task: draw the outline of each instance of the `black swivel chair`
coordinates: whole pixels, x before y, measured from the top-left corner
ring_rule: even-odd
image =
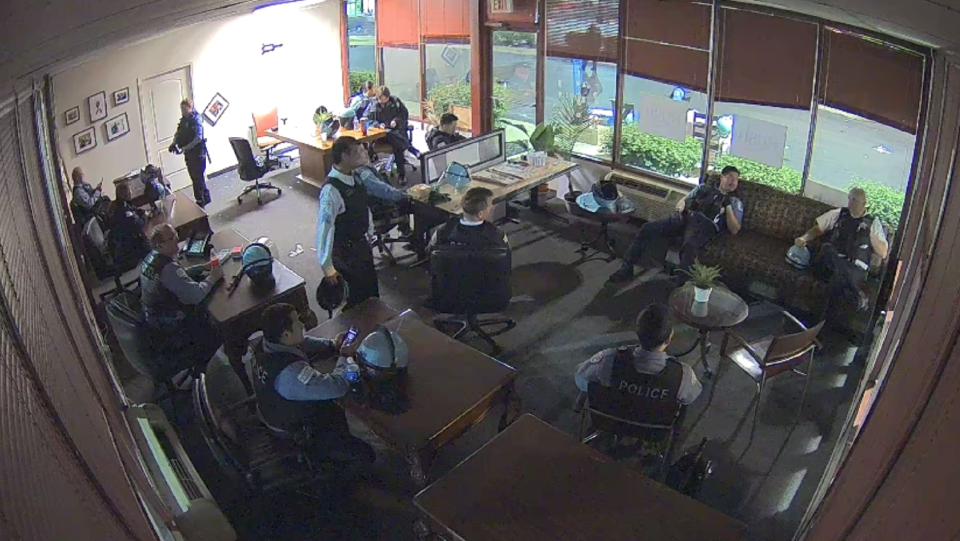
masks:
[[[143,319],[138,295],[128,291],[122,291],[107,303],[106,309],[109,321],[125,358],[137,372],[152,379],[155,386],[165,388],[165,392],[158,400],[173,396],[180,385],[189,377],[196,377],[203,369],[203,365],[196,365],[188,355],[166,357],[155,348]],[[178,381],[174,381],[174,376],[187,369],[191,370]]]
[[[241,180],[248,182],[253,182],[253,185],[247,186],[237,198],[238,204],[242,204],[242,197],[253,191],[257,192],[258,205],[262,205],[261,190],[276,190],[278,195],[282,194],[282,189],[268,182],[259,182],[268,172],[280,166],[276,160],[266,160],[262,164],[257,161],[248,140],[243,138],[231,137],[229,140],[238,162],[238,172]]]
[[[501,349],[492,338],[515,327],[516,323],[510,318],[493,318],[478,320],[477,315],[503,312],[508,306],[512,297],[511,282],[512,260],[509,248],[475,249],[453,246],[440,246],[433,250],[430,258],[432,299],[432,308],[441,313],[457,314],[452,317],[434,319],[434,325],[441,330],[451,325],[458,325],[459,329],[452,336],[457,340],[472,331],[490,345],[495,355],[500,353]],[[491,326],[501,327],[490,332],[483,329]]]

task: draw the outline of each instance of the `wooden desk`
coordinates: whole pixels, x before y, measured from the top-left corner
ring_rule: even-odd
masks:
[[[482,419],[496,405],[502,403],[508,407],[499,421],[503,430],[519,409],[519,401],[514,390],[514,382],[518,372],[513,368],[453,339],[424,323],[411,310],[400,314],[374,297],[310,331],[308,335],[331,338],[352,326],[359,327],[358,343],[381,322],[401,335],[408,346],[409,356],[407,394],[411,407],[404,413],[392,415],[370,407],[350,395],[339,401],[342,407],[360,420],[408,461],[412,477],[419,486],[425,486],[430,464],[438,449],[457,438]]]
[[[296,177],[302,181],[318,187],[322,186],[332,165],[332,161],[329,156],[334,140],[323,141],[317,136],[312,128],[307,129],[288,128],[284,127],[275,132],[271,130],[268,135],[281,141],[295,145],[299,149],[301,174]],[[364,143],[376,140],[385,136],[387,130],[378,128],[368,128],[368,134],[364,137],[359,130],[340,130],[337,136],[351,136]]]
[[[428,518],[435,530],[448,538],[469,541],[637,541],[737,541],[746,529],[744,524],[649,479],[622,464],[616,463],[531,415],[527,414],[413,499],[414,503]]]
[[[150,218],[144,229],[148,237],[154,226],[164,223],[169,223],[174,226],[180,239],[185,239],[192,231],[207,232],[211,231],[207,213],[188,196],[185,191],[181,190],[164,199],[163,212]]]
[[[273,273],[277,285],[271,290],[263,292],[255,289],[250,279],[245,276],[235,291],[228,294],[227,285],[242,266],[239,260],[230,259],[223,264],[225,279],[210,295],[206,302],[208,311],[224,341],[224,350],[235,370],[241,377],[241,381],[248,382],[242,362],[242,358],[247,348],[248,337],[262,327],[261,319],[264,309],[273,304],[284,302],[295,306],[306,328],[316,327],[318,321],[315,313],[310,309],[304,279],[278,261],[274,260]],[[212,235],[213,255],[224,249],[231,249],[235,246],[246,246],[250,241],[230,228]],[[184,258],[182,265],[187,266],[203,261]]]

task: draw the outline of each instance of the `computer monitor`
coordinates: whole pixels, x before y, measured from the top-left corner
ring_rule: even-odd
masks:
[[[425,184],[432,184],[438,182],[449,164],[455,162],[460,163],[468,168],[472,173],[496,165],[505,161],[505,133],[502,129],[475,137],[421,155],[421,169]]]

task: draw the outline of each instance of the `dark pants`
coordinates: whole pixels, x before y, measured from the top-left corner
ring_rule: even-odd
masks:
[[[340,468],[348,467],[356,465],[363,465],[372,464],[376,458],[376,453],[370,445],[351,434],[347,428],[342,430],[330,430],[317,433],[313,436],[310,455],[315,461],[333,463]]]
[[[160,352],[159,357],[175,364],[176,371],[197,366],[202,366],[206,365],[222,344],[222,339],[207,315],[203,307],[197,307],[197,312],[188,314],[174,326],[154,326],[150,334],[152,350]]]
[[[194,197],[197,204],[202,207],[211,202],[210,193],[206,186],[205,173],[206,163],[207,165],[206,155],[188,153],[184,155],[189,175],[191,179],[193,187]]]
[[[344,310],[348,309],[372,297],[379,297],[379,288],[372,250],[369,244],[365,240],[349,242],[344,246],[334,246],[333,261],[334,266],[348,284],[348,298]]]
[[[719,233],[711,227],[702,227],[697,221],[687,219],[685,214],[677,213],[667,218],[644,224],[628,249],[624,259],[624,267],[631,267],[638,262],[643,255],[655,242],[679,237],[683,238],[680,251],[680,260],[682,268],[688,268],[698,256],[701,249]]]
[[[405,152],[410,146],[409,142],[406,137],[405,133],[401,133],[400,131],[390,130],[385,135],[382,141],[392,147],[399,178],[405,178],[406,172],[406,163]]]
[[[824,243],[816,253],[812,267],[815,276],[820,280],[829,283],[829,294],[824,313],[829,314],[829,308],[838,300],[858,295],[860,288],[867,278],[867,271],[855,265],[855,263],[841,256],[835,246],[830,243]]]

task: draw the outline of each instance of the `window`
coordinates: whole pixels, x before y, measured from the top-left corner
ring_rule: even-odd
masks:
[[[536,125],[537,34],[533,32],[501,31],[493,32],[493,104],[494,128],[505,128],[508,155],[515,155],[526,151],[526,144]]]
[[[344,5],[347,12],[347,28],[349,72],[349,94],[354,94],[365,81],[370,80],[377,82],[376,70],[375,15],[375,0],[350,0]]]
[[[712,13],[710,6],[685,0],[666,2],[658,0],[633,0],[627,4],[626,36],[622,44],[625,48],[620,163],[659,174],[696,183],[699,179],[706,131],[707,97],[706,92],[709,67],[710,32]],[[605,145],[612,147],[612,133]]]
[[[458,115],[460,130],[470,130],[471,87],[469,78],[471,65],[469,44],[447,43],[430,43],[425,45],[426,62],[425,67],[426,98],[429,105],[426,117],[430,122],[437,124],[441,115],[448,112]]]
[[[420,55],[417,48],[406,48],[384,47],[382,51],[383,77],[384,85],[388,86],[392,94],[400,98],[406,106],[411,117],[420,117],[421,113],[420,100]]]
[[[611,139],[616,119],[617,70],[615,64],[618,56],[619,4],[618,0],[599,0],[588,2],[577,0],[547,0],[545,21],[546,59],[543,95],[545,121],[553,124],[557,132],[557,145],[561,151],[596,157],[608,160],[612,158],[612,147],[603,143]]]
[[[805,195],[834,204],[845,204],[847,191],[855,184],[867,192],[868,210],[893,230],[899,225],[915,150],[923,83],[924,61],[922,56],[873,41],[826,28],[823,79],[809,177],[805,186]]]
[[[723,39],[719,53],[717,100],[714,107],[714,131],[718,139],[716,152],[711,152],[712,168],[719,169],[728,165],[736,166],[744,179],[769,185],[791,193],[800,193],[809,138],[818,37],[818,25],[809,22],[725,7],[721,12]]]

